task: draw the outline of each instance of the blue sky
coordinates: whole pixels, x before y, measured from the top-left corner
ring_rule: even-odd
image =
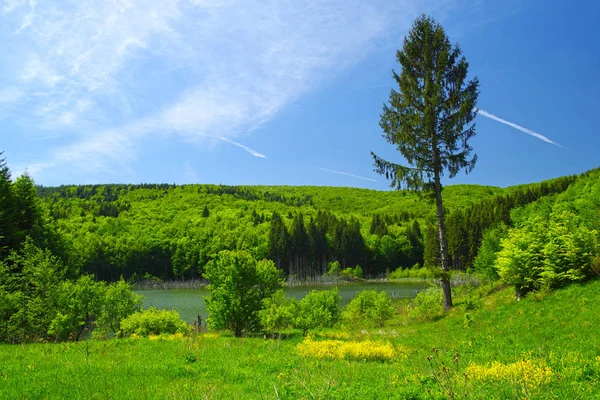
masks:
[[[470,73],[481,81],[476,137],[471,142],[480,160],[473,172],[445,183],[472,183],[503,186],[525,183],[584,171],[599,166],[600,135],[597,128],[600,58],[599,4],[594,1],[570,1],[348,0],[147,0],[48,2],[32,0],[0,1],[0,149],[4,152],[15,175],[27,169],[39,185],[123,182],[324,185],[388,189],[388,181],[374,173],[369,151],[398,162],[403,160],[381,136],[378,117],[392,85],[391,68],[399,69],[394,56],[415,17],[423,12],[433,15],[445,28],[452,41],[460,44],[470,64]]]

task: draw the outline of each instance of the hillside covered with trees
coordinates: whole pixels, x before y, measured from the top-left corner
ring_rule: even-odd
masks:
[[[187,279],[200,277],[206,264],[222,250],[248,250],[256,259],[269,258],[288,276],[303,280],[327,273],[329,262],[338,261],[342,269],[360,266],[366,277],[383,276],[387,271],[419,265],[435,266],[437,258],[435,235],[435,210],[431,200],[409,191],[379,191],[337,187],[288,187],[143,184],[139,185],[96,185],[51,187],[37,187],[44,207],[57,230],[70,249],[70,262],[83,272],[92,273],[100,280],[141,279],[149,275],[163,279]],[[444,187],[445,206],[449,214],[448,239],[453,268],[464,269],[471,266],[484,232],[499,222],[510,223],[510,211],[514,208],[566,189],[577,177],[564,177],[541,183],[506,188],[472,185],[457,185]]]

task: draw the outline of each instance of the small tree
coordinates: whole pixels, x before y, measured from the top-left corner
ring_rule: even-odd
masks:
[[[131,290],[130,285],[121,278],[119,281],[111,284],[107,287],[103,310],[100,317],[97,322],[100,327],[112,332],[117,336],[122,337],[123,333],[121,327],[121,321],[133,314],[142,310],[142,297]]]
[[[336,289],[325,291],[318,291],[314,290],[308,293],[299,303],[299,305],[294,323],[294,327],[302,330],[305,336],[309,329],[324,328],[330,328],[337,323],[341,315],[341,310],[339,304],[339,293],[337,287]]]
[[[48,333],[58,339],[66,339],[71,338],[77,341],[81,338],[82,334],[90,329],[92,325],[101,314],[104,302],[106,290],[104,282],[96,282],[91,275],[83,275],[76,281],[69,281],[63,282],[60,288],[59,304],[58,311],[52,322]]]
[[[285,329],[293,327],[294,317],[297,313],[298,303],[295,298],[286,298],[284,292],[280,289],[271,296],[265,299],[263,309],[259,313],[261,324],[264,329],[271,334],[280,332]]]
[[[380,121],[386,141],[394,145],[412,167],[404,166],[384,160],[372,153],[377,172],[391,179],[391,186],[400,189],[405,186],[409,189],[430,191],[434,194],[437,211],[438,233],[440,245],[440,267],[445,309],[452,308],[448,253],[444,221],[441,178],[447,170],[451,179],[463,168],[469,173],[475,165],[476,156],[471,156],[472,149],[468,143],[469,139],[475,135],[475,124],[470,125],[475,117],[479,83],[477,78],[467,82],[468,65],[458,46],[452,46],[442,26],[429,17],[421,16],[414,23],[404,42],[403,49],[397,52],[397,58],[402,67],[400,75],[393,71],[393,77],[399,86],[399,91],[391,90],[389,104],[384,106]]]
[[[515,289],[515,297],[518,301],[523,294],[538,287],[540,275],[543,269],[543,250],[546,239],[545,231],[547,228],[547,223],[540,219],[528,220],[521,228],[509,230],[508,237],[501,240],[501,250],[497,253],[496,260],[494,265],[497,270],[499,275],[505,283],[514,285]]]
[[[242,251],[221,251],[214,260],[206,265],[205,277],[210,281],[208,288],[212,294],[205,300],[209,314],[208,323],[213,329],[230,329],[237,338],[245,333],[254,332],[260,328],[259,312],[262,308],[264,299],[274,294],[280,287],[282,283],[281,275],[271,260],[256,261],[249,252]]]
[[[355,325],[361,325],[367,322],[382,327],[384,326],[386,321],[392,317],[394,313],[393,303],[385,291],[378,293],[374,290],[360,292],[348,305],[343,315],[344,320]]]

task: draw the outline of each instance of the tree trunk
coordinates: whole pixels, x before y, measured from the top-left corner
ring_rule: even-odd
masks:
[[[447,311],[453,307],[450,282],[449,265],[448,253],[446,237],[446,232],[444,220],[444,213],[441,193],[442,189],[439,174],[436,170],[434,183],[435,185],[435,191],[437,211],[438,228],[438,232],[440,247],[441,267],[442,271],[441,280],[441,284],[443,291],[443,297],[444,309]]]

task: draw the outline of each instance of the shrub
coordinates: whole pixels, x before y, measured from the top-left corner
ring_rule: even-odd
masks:
[[[279,290],[274,294],[263,301],[264,308],[259,312],[259,316],[262,327],[268,332],[273,333],[279,332],[284,329],[292,327],[298,306],[296,299],[290,299],[286,298],[283,290]]]
[[[386,321],[392,317],[394,313],[393,303],[385,291],[378,293],[374,290],[360,292],[347,306],[343,316],[345,321],[354,324],[360,325],[363,321],[383,327]]]
[[[334,276],[336,277],[340,275],[342,271],[341,268],[340,263],[337,261],[333,261],[335,262],[331,262],[328,264],[328,268],[327,275]]]
[[[211,328],[218,329],[230,329],[237,338],[245,333],[258,331],[261,327],[259,313],[263,306],[263,300],[274,294],[280,287],[282,283],[280,272],[272,261],[268,260],[256,261],[250,253],[243,251],[222,251],[206,267],[205,276],[210,282],[208,288],[212,294],[205,300],[209,314],[208,321]]]
[[[431,279],[435,278],[435,272],[427,267],[422,267],[417,263],[411,268],[404,268],[400,267],[395,270],[389,274],[388,279],[416,278],[421,279]]]
[[[436,287],[432,287],[418,293],[412,302],[412,305],[409,310],[408,314],[410,318],[418,320],[431,320],[443,314],[444,310],[443,311],[442,293],[441,289]]]
[[[88,275],[83,275],[75,282],[69,281],[63,282],[60,288],[60,293],[58,303],[58,311],[51,323],[48,333],[57,339],[62,340],[70,338],[79,340],[83,333],[91,329],[93,323],[101,314],[105,298],[106,288],[104,282],[96,282],[92,276]]]
[[[515,285],[515,295],[517,299],[525,292],[542,288],[551,289],[571,282],[583,280],[592,275],[597,265],[598,247],[598,232],[587,228],[578,216],[567,210],[560,213],[552,213],[549,221],[536,217],[524,221],[521,227],[510,230],[507,238],[501,241],[501,249],[497,255],[495,265],[501,278],[507,283]]]
[[[325,291],[319,291],[313,290],[309,293],[299,302],[296,317],[294,321],[294,327],[302,330],[305,336],[309,329],[324,328],[330,328],[338,322],[341,314],[341,310],[339,304],[339,293],[337,287],[336,289]]]
[[[118,336],[122,336],[121,321],[136,312],[142,311],[142,296],[138,295],[131,291],[130,285],[122,279],[120,281],[110,284],[106,291],[106,295],[102,312],[98,321],[98,325],[102,330],[111,332]]]
[[[189,332],[190,328],[187,323],[180,319],[178,312],[171,310],[160,310],[153,307],[133,314],[121,321],[121,327],[123,334],[128,335],[134,334],[139,336],[143,336],[167,334],[174,334],[178,333],[183,334]]]

